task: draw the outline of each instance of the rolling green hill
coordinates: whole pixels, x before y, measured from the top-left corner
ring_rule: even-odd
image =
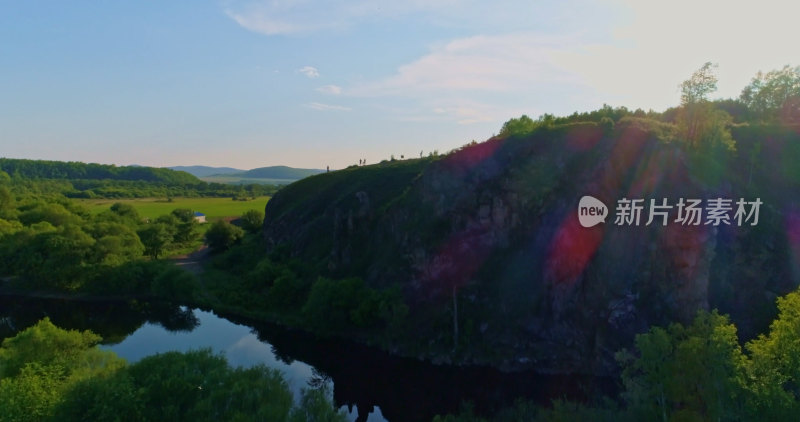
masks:
[[[199,179],[189,173],[163,168],[158,168],[139,166],[120,166],[91,163],[20,159],[0,158],[0,169],[13,177],[32,179],[110,180],[141,181],[180,185],[196,183],[200,183]]]
[[[73,198],[164,198],[187,197],[223,197],[250,198],[269,195],[277,189],[277,183],[265,183],[261,181],[244,181],[236,184],[202,180],[189,173],[170,169],[139,166],[119,166],[90,163],[0,158],[0,183],[5,179],[10,180],[12,189],[21,193],[57,193]]]

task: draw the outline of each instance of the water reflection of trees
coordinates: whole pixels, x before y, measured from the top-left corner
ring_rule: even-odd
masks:
[[[544,375],[532,373],[504,373],[490,368],[439,366],[395,356],[347,341],[319,337],[296,330],[229,315],[220,315],[235,323],[250,326],[259,340],[270,344],[274,355],[283,362],[302,361],[315,368],[308,383],[310,389],[332,387],[333,399],[336,406],[358,407],[357,421],[365,421],[369,413],[380,406],[382,415],[389,420],[431,420],[434,415],[457,412],[464,401],[473,403],[475,412],[482,415],[492,414],[501,408],[512,405],[516,398],[530,399],[547,406],[552,399],[566,398],[580,401],[601,391],[607,392],[614,389],[607,379],[573,376]]]
[[[191,331],[199,325],[199,321],[191,309],[170,304],[132,301],[83,301],[56,299],[9,297],[0,296],[0,340],[13,336],[17,333],[33,325],[44,317],[49,317],[56,326],[67,329],[82,330],[90,330],[102,336],[104,345],[118,344],[147,322],[158,324],[170,331]]]
[[[402,359],[346,341],[320,338],[297,331],[241,318],[222,316],[236,323],[250,326],[259,339],[270,344],[277,358],[288,364],[299,359],[315,368],[308,384],[308,389],[331,391],[336,406],[358,407],[358,420],[364,420],[376,405],[388,420],[430,420],[434,415],[458,411],[463,400],[474,402],[476,414],[489,414],[501,407],[510,405],[513,398],[524,397],[547,403],[553,398],[579,398],[589,394],[580,390],[581,381],[575,377],[544,376],[533,374],[505,374],[485,368],[460,368],[431,365],[408,359]],[[0,297],[0,340],[34,324],[47,315],[55,325],[70,329],[91,330],[103,336],[106,343],[120,342],[146,322],[158,324],[171,331],[189,331],[198,325],[198,319],[190,309],[166,304],[137,302],[122,302],[106,303]]]
[[[295,360],[288,350],[278,347],[276,347],[266,340],[260,336],[258,332],[254,330],[253,332],[257,337],[261,341],[270,344],[271,351],[276,358],[287,365],[291,365]]]
[[[328,388],[332,387],[333,382],[332,377],[321,370],[316,368],[312,368],[312,375],[307,382],[307,383],[310,388],[319,390]]]
[[[160,325],[168,331],[173,332],[190,332],[199,326],[200,322],[198,318],[194,314],[193,310],[187,307],[179,306],[172,306],[163,305],[152,308],[148,316],[147,321],[148,322]]]

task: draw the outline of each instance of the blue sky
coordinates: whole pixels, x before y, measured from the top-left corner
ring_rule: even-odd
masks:
[[[768,0],[750,4],[716,1],[637,2],[633,0],[493,1],[448,0],[370,1],[304,0],[262,1],[10,1],[0,0],[0,156],[159,166],[195,164],[247,168],[284,164],[297,167],[342,168],[365,157],[370,164],[395,155],[415,156],[434,150],[444,152],[470,141],[486,139],[498,131],[505,119],[525,114],[535,117],[545,112],[563,115],[607,105],[662,110],[679,102],[678,84],[708,60],[719,64],[719,97],[736,97],[757,71],[800,64],[800,49],[796,45],[796,21],[800,8],[789,1]]]

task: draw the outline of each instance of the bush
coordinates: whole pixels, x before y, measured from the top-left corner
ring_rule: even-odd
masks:
[[[302,311],[307,324],[312,328],[322,333],[335,333],[351,327],[364,328],[373,328],[388,325],[395,327],[404,319],[408,312],[408,308],[403,302],[398,290],[394,289],[380,291],[367,287],[361,278],[349,278],[341,280],[332,280],[320,277],[313,285]]]
[[[250,420],[286,420],[292,405],[292,396],[285,381],[278,371],[261,366],[245,369],[231,369],[224,358],[206,349],[184,353],[170,352],[148,357],[131,366],[129,372],[134,383],[141,392],[145,420],[196,421],[241,420],[246,417]]]
[[[244,232],[241,228],[234,226],[223,220],[216,220],[206,233],[205,237],[207,243],[211,249],[218,252],[226,250],[239,241],[244,236]]]
[[[309,283],[291,272],[286,272],[277,277],[274,282],[267,295],[267,302],[270,307],[280,310],[293,310],[301,308],[307,297],[309,287]]]
[[[86,290],[93,293],[108,293],[127,294],[131,293],[146,294],[152,292],[151,287],[152,282],[163,272],[170,268],[173,264],[167,262],[155,261],[132,261],[117,267],[112,267],[103,272],[92,280],[86,286]]]
[[[192,300],[197,285],[193,275],[182,269],[173,266],[166,269],[159,274],[153,279],[151,287],[151,292],[158,297],[170,300]]]
[[[264,212],[256,210],[249,210],[241,216],[241,222],[243,229],[251,233],[255,233],[259,232],[262,228],[264,219]]]

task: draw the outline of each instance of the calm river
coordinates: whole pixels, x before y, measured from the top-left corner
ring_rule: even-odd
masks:
[[[334,402],[350,414],[352,421],[430,421],[434,415],[457,411],[464,400],[472,402],[477,413],[486,414],[513,403],[516,398],[523,397],[545,403],[554,398],[582,398],[583,385],[595,384],[592,379],[561,376],[545,376],[532,373],[507,374],[487,368],[466,368],[439,366],[397,357],[349,342],[337,340],[321,340],[307,334],[245,319],[221,316],[206,311],[162,304],[127,302],[104,303],[11,297],[0,297],[0,339],[12,336],[47,315],[56,326],[71,329],[89,329],[101,335],[105,340],[102,347],[112,350],[130,362],[161,352],[208,348],[225,355],[231,365],[244,366],[263,364],[282,371],[295,394],[312,384],[328,383],[332,386]]]

